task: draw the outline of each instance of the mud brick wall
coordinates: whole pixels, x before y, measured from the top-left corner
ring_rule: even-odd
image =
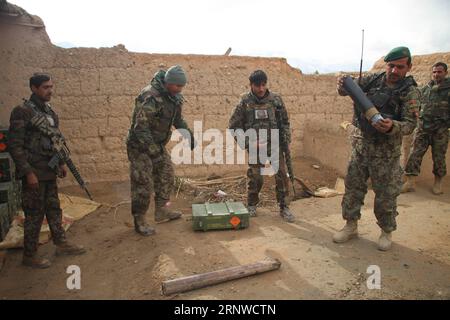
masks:
[[[44,29],[0,23],[0,33],[7,35],[0,48],[0,68],[7,71],[1,74],[3,86],[0,96],[0,125],[7,126],[10,112],[22,99],[29,96],[28,79],[34,71],[44,71],[52,74],[55,84],[55,93],[51,103],[61,119],[61,128],[67,139],[75,162],[88,181],[99,181],[122,180],[128,178],[128,163],[125,146],[125,138],[128,130],[135,97],[157,70],[176,64],[182,65],[188,73],[189,81],[184,93],[187,100],[183,113],[190,127],[197,120],[203,122],[203,130],[214,128],[225,130],[233,108],[238,103],[240,94],[248,90],[248,76],[255,69],[264,69],[269,75],[271,89],[282,94],[291,115],[294,141],[293,152],[299,155],[302,151],[302,142],[307,109],[313,104],[321,104],[320,92],[313,92],[314,88],[328,81],[315,77],[303,77],[300,71],[291,67],[281,58],[262,58],[189,55],[167,55],[130,53],[122,46],[98,49],[88,48],[64,49],[52,45]],[[222,165],[181,165],[176,168],[177,174],[193,176],[229,172],[231,167]],[[244,165],[230,170],[244,170]]]
[[[203,122],[203,130],[214,128],[225,130],[232,110],[239,100],[240,94],[248,90],[248,76],[254,69],[264,69],[269,75],[269,87],[282,95],[290,115],[293,139],[292,152],[294,156],[306,156],[315,158],[324,164],[335,168],[344,176],[350,148],[347,137],[339,125],[342,121],[351,119],[352,109],[350,98],[338,97],[335,91],[335,75],[303,75],[300,71],[288,65],[285,59],[229,56],[175,55],[132,53],[121,45],[110,48],[85,48],[63,49],[52,45],[44,29],[0,22],[0,71],[1,88],[0,93],[0,126],[8,126],[10,110],[23,99],[29,97],[28,79],[33,72],[44,71],[52,74],[55,82],[55,95],[51,103],[61,118],[61,128],[67,139],[72,152],[74,161],[87,181],[111,181],[128,179],[128,163],[125,145],[125,138],[128,130],[135,97],[157,70],[167,68],[175,64],[183,65],[188,74],[189,82],[184,91],[187,102],[184,107],[184,116],[191,128],[195,120]],[[178,165],[175,173],[184,176],[202,176],[214,173],[220,174],[235,170],[245,170],[246,166],[210,165]],[[420,69],[420,79],[428,79],[427,65],[437,59],[448,61],[448,54],[417,58],[424,69]],[[25,23],[43,24],[37,16],[19,18]],[[425,172],[429,166],[429,158],[425,163]],[[75,183],[72,179],[65,183]]]

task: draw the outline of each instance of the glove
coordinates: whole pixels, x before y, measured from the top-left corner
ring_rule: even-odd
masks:
[[[182,136],[187,140],[190,141],[190,147],[192,151],[197,145],[197,142],[195,141],[194,136],[191,130],[187,129],[180,129],[179,131]]]
[[[197,146],[197,141],[195,140],[193,136],[191,138],[191,150],[194,150]]]

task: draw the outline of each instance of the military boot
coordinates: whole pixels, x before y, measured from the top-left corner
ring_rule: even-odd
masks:
[[[79,245],[69,243],[68,241],[56,245],[56,252],[55,252],[57,256],[64,255],[80,255],[85,253],[86,251],[84,247]]]
[[[256,217],[257,215],[257,211],[256,213],[257,207],[255,206],[250,206],[249,204],[248,209],[248,210],[250,217]]]
[[[387,251],[391,248],[392,242],[392,236],[391,232],[386,232],[382,230],[378,241],[378,249],[382,251]]]
[[[357,224],[357,220],[347,220],[346,225],[339,231],[333,235],[333,241],[336,243],[343,243],[354,237],[358,236]]]
[[[293,223],[295,221],[295,217],[294,216],[287,206],[286,206],[280,209],[280,216],[286,221],[290,223]]]
[[[149,236],[155,234],[156,232],[154,228],[150,227],[146,221],[145,216],[143,215],[134,215],[134,219],[135,231],[140,234],[144,236]]]
[[[170,202],[157,202],[155,205],[155,220],[158,224],[159,223],[165,222],[173,220],[178,219],[182,216],[182,212],[174,211],[170,210]]]
[[[442,185],[441,187],[442,181],[442,177],[435,176],[435,180],[434,183],[432,190],[433,194],[438,195],[439,195],[443,194],[442,189]]]
[[[415,190],[415,183],[416,177],[414,176],[406,176],[406,180],[404,184],[402,186],[401,193],[412,192],[416,191]]]
[[[48,268],[51,266],[51,262],[48,259],[36,257],[35,255],[33,256],[25,256],[24,254],[22,264],[25,266],[31,267],[37,269],[43,269]]]

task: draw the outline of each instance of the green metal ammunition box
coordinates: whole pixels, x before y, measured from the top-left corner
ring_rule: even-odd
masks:
[[[216,203],[194,204],[192,205],[193,227],[194,230],[200,230],[205,231],[209,230],[232,229],[241,229],[249,227],[249,212],[242,202],[228,202]]]

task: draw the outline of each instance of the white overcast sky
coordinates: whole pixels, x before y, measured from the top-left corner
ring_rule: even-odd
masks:
[[[274,57],[285,57],[292,66],[300,68],[306,73],[318,72],[355,71],[359,69],[361,49],[361,30],[365,28],[364,70],[370,69],[374,62],[395,46],[407,45],[414,55],[450,51],[450,0],[313,0],[305,1],[271,0],[126,0],[8,0],[43,19],[48,33],[53,43],[65,47],[109,47],[123,43],[128,50],[137,52],[197,54],[223,54],[231,46],[233,55],[242,55]]]

